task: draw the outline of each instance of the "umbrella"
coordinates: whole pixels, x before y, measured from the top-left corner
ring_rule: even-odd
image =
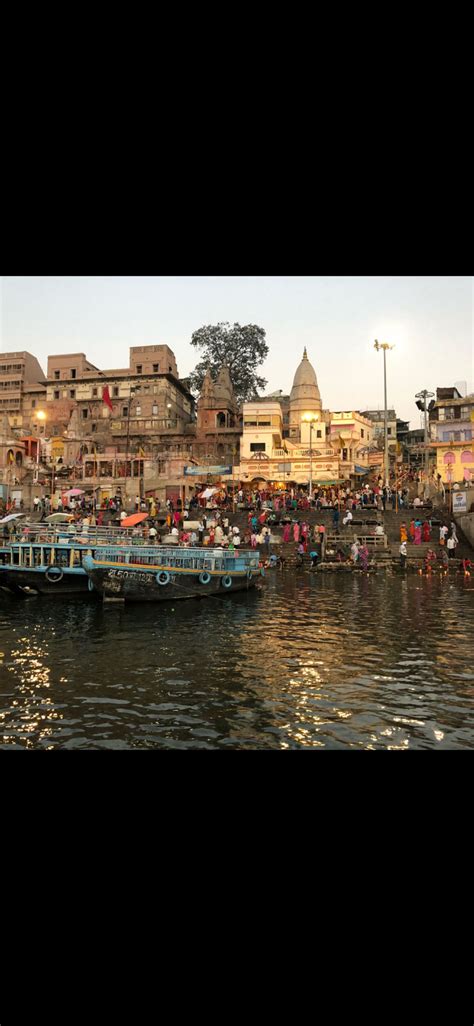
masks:
[[[27,514],[22,513],[18,513],[20,514],[9,515],[4,518],[0,520],[0,524],[6,524],[21,517],[23,517]]]
[[[48,523],[63,522],[67,522],[75,518],[70,514],[60,513],[55,513],[48,516],[44,521]]]
[[[84,494],[84,490],[83,490],[75,488],[70,490],[63,493],[66,497],[72,497]]]
[[[133,527],[141,523],[148,518],[149,514],[147,513],[143,513],[139,514],[135,514],[128,517],[121,521],[121,526],[125,528],[129,527]]]
[[[213,496],[218,490],[217,488],[207,488],[206,490],[201,493],[200,498],[209,498]]]

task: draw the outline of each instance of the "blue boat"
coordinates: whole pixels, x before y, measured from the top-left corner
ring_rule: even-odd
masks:
[[[124,549],[117,546],[96,551],[94,556],[84,555],[83,566],[94,588],[105,597],[127,601],[174,601],[185,598],[218,596],[253,588],[263,573],[259,566],[259,553],[254,550],[229,552],[220,548],[176,546],[162,546],[139,547],[131,545]]]

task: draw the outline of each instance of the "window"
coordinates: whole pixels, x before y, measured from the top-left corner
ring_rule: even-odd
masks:
[[[117,398],[119,395],[119,389],[116,385],[113,389],[113,397]]]
[[[157,363],[158,364],[153,364],[153,373],[158,373],[159,371],[159,364]]]
[[[172,371],[172,367],[170,366],[169,366],[169,372],[171,375]]]
[[[361,438],[364,438],[364,429],[361,429]]]
[[[82,417],[83,419],[87,419],[88,417],[88,410],[85,408],[83,408],[82,411]]]
[[[96,432],[97,430],[97,425],[96,423],[92,423],[92,432]]]
[[[60,392],[58,391],[54,391],[54,398],[55,400],[59,400],[60,398]]]
[[[36,400],[32,400],[32,409],[35,409],[36,407]]]
[[[59,380],[60,378],[60,371],[58,370],[54,372],[54,376],[55,380]]]
[[[468,406],[461,406],[461,420],[470,420],[471,413],[474,409],[474,407]]]
[[[391,436],[392,430],[389,426],[387,429],[387,434]]]
[[[76,379],[76,369],[72,369],[71,372],[71,377],[73,380]]]
[[[137,365],[136,370],[137,374],[142,374],[142,365]]]
[[[70,399],[75,399],[76,397],[76,393],[74,389],[72,390],[70,390]]]
[[[321,430],[319,430],[316,432],[317,438],[321,438],[322,437],[322,433]]]
[[[266,451],[266,447],[265,443],[250,443],[250,451],[253,452],[264,452]]]
[[[97,388],[93,388],[92,393],[93,398],[97,397],[98,395],[98,390]]]
[[[136,410],[136,416],[139,417],[141,416],[141,406],[139,405],[137,405]]]
[[[449,408],[444,408],[444,410],[440,410],[440,415],[443,411],[444,413],[444,419],[446,420],[450,420],[455,419],[455,412],[454,408],[450,407],[452,408],[447,407]]]
[[[125,408],[123,408],[122,416],[126,418],[127,416],[128,418],[128,408],[123,407]]]

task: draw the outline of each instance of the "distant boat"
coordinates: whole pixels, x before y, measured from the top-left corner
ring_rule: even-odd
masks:
[[[194,597],[222,596],[232,592],[246,590],[254,587],[262,573],[259,567],[259,554],[256,550],[230,552],[220,548],[163,546],[110,548],[83,557],[83,566],[94,588],[106,598],[122,599],[126,601],[155,601],[176,600]]]

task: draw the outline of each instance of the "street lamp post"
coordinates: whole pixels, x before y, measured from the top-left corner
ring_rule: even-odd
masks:
[[[39,480],[39,468],[40,462],[41,444],[41,440],[38,432],[37,441],[36,468],[36,484]],[[46,413],[43,411],[38,411],[36,414],[37,420],[41,422],[46,422]]]
[[[313,454],[312,445],[312,440],[313,424],[317,422],[318,418],[310,415],[306,415],[302,418],[302,422],[309,423],[310,433],[310,468],[309,491],[309,500],[311,505],[313,489],[312,486],[312,458]]]
[[[389,483],[389,468],[388,445],[388,419],[387,396],[386,363],[386,351],[394,349],[394,346],[386,343],[380,343],[375,339],[374,348],[378,351],[383,349],[384,363],[384,459],[385,481],[385,486],[388,487]]]
[[[128,406],[127,434],[126,443],[126,459],[125,466],[126,470],[125,483],[125,502],[127,498],[127,483],[128,475],[129,457],[130,435],[130,423],[132,402],[135,395],[136,389],[132,386],[130,386],[130,390]],[[130,459],[130,477],[133,478],[133,471],[132,462]]]

